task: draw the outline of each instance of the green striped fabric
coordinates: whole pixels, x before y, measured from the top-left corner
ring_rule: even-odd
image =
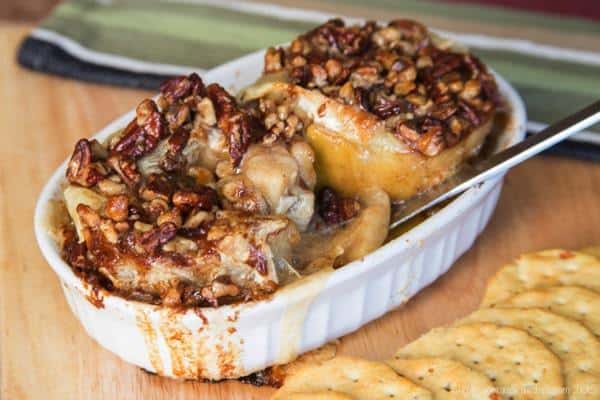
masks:
[[[68,37],[89,49],[99,52],[117,55],[147,62],[176,65],[202,69],[208,69],[255,50],[290,40],[296,35],[313,27],[318,23],[314,13],[296,13],[291,10],[269,13],[267,6],[251,2],[249,7],[223,2],[224,6],[215,1],[191,1],[183,2],[148,0],[115,0],[107,2],[96,2],[89,0],[72,0],[61,4],[41,27]],[[542,55],[495,45],[487,42],[470,44],[471,49],[489,65],[515,85],[525,99],[530,120],[547,124],[600,98],[600,66],[595,59],[591,61],[560,58],[562,53]],[[440,7],[439,2],[411,0],[320,0],[323,6],[338,9],[342,16],[345,10],[378,10],[389,18],[406,13],[424,15],[456,21],[459,27],[461,21],[469,20],[484,24],[496,24],[501,20],[504,27],[537,27],[551,31],[554,35],[561,34],[600,38],[600,24],[580,19],[553,17],[540,14],[464,4]],[[299,1],[307,9],[313,3]],[[594,57],[600,58],[600,53],[593,53]]]
[[[442,4],[438,1],[417,0],[320,0],[336,5],[343,4],[356,5],[369,8],[374,6],[392,12],[408,11],[412,13],[441,16],[445,18],[475,20],[484,23],[496,24],[499,20],[503,25],[522,26],[528,26],[563,31],[575,31],[600,35],[600,26],[597,22],[562,16],[554,16],[548,14],[518,11],[504,8],[473,4]]]

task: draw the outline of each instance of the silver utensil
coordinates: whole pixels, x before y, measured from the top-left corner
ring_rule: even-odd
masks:
[[[491,156],[472,163],[468,163],[461,167],[458,172],[448,179],[425,193],[416,196],[393,205],[391,217],[390,230],[414,216],[470,188],[502,173],[574,134],[600,121],[600,100],[583,109],[551,125],[534,135],[502,151]]]

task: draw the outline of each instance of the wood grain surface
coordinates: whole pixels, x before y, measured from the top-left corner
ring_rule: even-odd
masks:
[[[117,116],[133,107],[147,93],[69,81],[30,72],[16,66],[14,58],[16,46],[30,27],[0,22],[0,267],[0,398],[8,400],[39,399],[57,400],[75,399],[260,399],[268,397],[272,390],[252,387],[234,382],[215,384],[176,381],[153,376],[125,363],[99,346],[88,337],[69,310],[55,275],[43,259],[34,240],[32,221],[34,204],[44,182],[71,150],[76,139],[92,134]],[[472,311],[478,304],[487,278],[500,266],[522,252],[558,246],[576,248],[591,244],[600,244],[600,164],[554,158],[538,157],[518,167],[508,174],[498,207],[490,223],[476,243],[454,266],[451,271],[404,306],[341,340],[340,353],[378,359],[392,355],[396,348],[431,328],[451,321]]]

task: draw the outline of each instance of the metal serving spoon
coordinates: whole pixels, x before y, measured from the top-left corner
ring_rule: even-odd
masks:
[[[498,153],[474,163],[465,164],[456,174],[427,192],[413,197],[393,205],[391,216],[390,230],[414,216],[484,181],[504,172],[559,142],[580,131],[600,121],[600,100],[571,115],[518,143]]]

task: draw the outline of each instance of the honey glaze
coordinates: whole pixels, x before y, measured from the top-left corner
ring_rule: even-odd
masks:
[[[159,328],[167,346],[169,352],[171,363],[171,369],[172,373],[175,377],[182,378],[197,376],[198,370],[202,371],[202,366],[197,364],[199,360],[195,360],[193,349],[194,340],[191,330],[181,323],[176,315],[170,313],[165,315],[161,315],[161,319]]]
[[[159,349],[157,334],[148,315],[142,310],[137,310],[135,315],[136,325],[144,338],[145,343],[149,360],[154,372],[163,376],[165,371]]]
[[[243,368],[239,363],[242,358],[242,343],[234,326],[235,319],[226,316],[212,322],[208,330],[208,320],[201,319],[194,313],[181,313],[181,310],[160,310],[154,317],[159,318],[153,322],[149,313],[143,310],[136,310],[136,324],[144,340],[149,360],[153,371],[160,375],[183,379],[218,380],[236,378],[244,373]]]

